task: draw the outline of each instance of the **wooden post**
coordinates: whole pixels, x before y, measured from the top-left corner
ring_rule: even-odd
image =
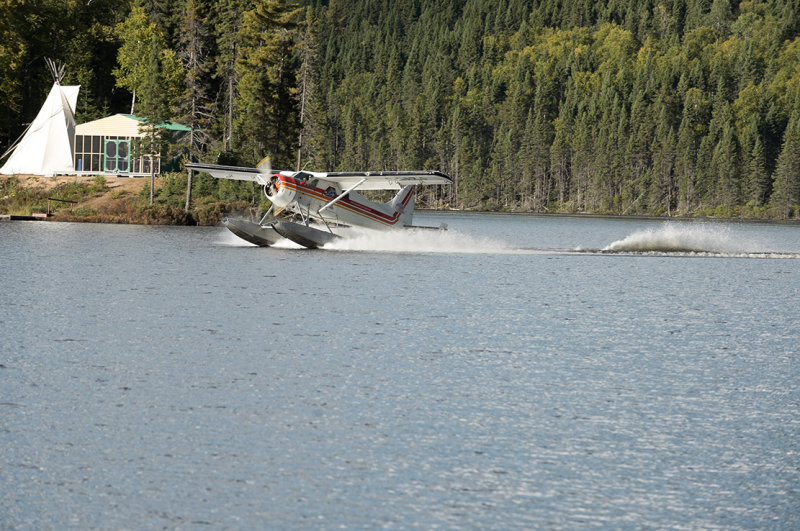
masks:
[[[192,183],[193,177],[193,170],[188,168],[188,174],[187,189],[185,205],[185,212],[189,213],[191,202]]]
[[[154,183],[155,169],[154,165],[155,161],[153,156],[151,156],[150,167],[150,201],[149,203],[151,207],[154,203]]]

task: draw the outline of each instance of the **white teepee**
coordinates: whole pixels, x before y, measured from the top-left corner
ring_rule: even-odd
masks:
[[[55,82],[44,104],[17,146],[0,170],[0,174],[20,174],[51,175],[57,172],[74,171],[73,152],[75,121],[75,109],[80,86],[63,86]]]

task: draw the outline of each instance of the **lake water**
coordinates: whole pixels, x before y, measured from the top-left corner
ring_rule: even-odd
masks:
[[[399,235],[390,239],[362,235],[328,250],[251,247],[220,228],[156,227],[27,222],[0,222],[0,529],[436,528],[499,529],[653,528],[800,529],[800,225],[785,224],[682,222],[598,218],[418,213],[417,223],[449,226],[449,231]]]

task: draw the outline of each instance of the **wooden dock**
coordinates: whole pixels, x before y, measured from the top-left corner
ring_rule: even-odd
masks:
[[[32,221],[47,220],[47,214],[43,213],[34,213],[30,215],[18,215],[0,214],[0,221]]]

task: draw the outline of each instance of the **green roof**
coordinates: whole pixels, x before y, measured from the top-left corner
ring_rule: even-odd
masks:
[[[161,124],[158,124],[157,127],[173,131],[184,131],[186,132],[191,131],[191,128],[182,124],[168,121]],[[123,116],[145,123],[149,121],[146,117],[141,117],[130,114],[123,114]]]

